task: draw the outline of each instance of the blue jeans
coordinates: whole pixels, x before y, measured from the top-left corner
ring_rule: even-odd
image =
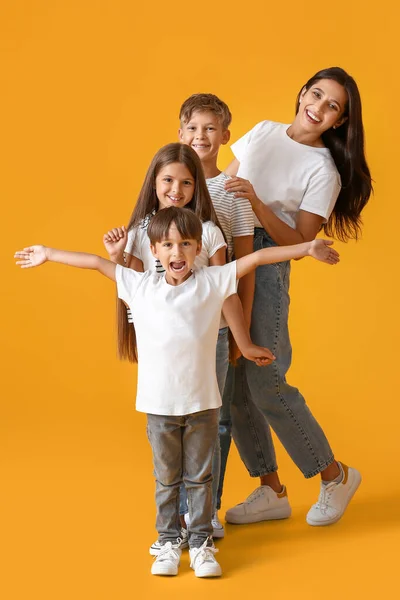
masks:
[[[216,444],[212,465],[213,484],[212,485],[213,513],[220,508],[222,491],[222,485],[230,446],[231,436],[231,426],[228,430],[220,421],[219,430],[219,443]],[[230,396],[225,398],[227,409],[224,405],[224,391],[228,368],[229,360],[229,352],[228,333],[229,329],[226,327],[219,330],[216,352],[216,371],[218,386],[222,399],[223,404],[221,408],[221,419],[226,419],[225,415],[229,413]],[[188,512],[187,494],[184,486],[182,485],[180,491],[180,514],[182,515]]]
[[[264,265],[257,268],[254,301],[252,313],[251,338],[254,343],[270,349],[278,359],[266,367],[258,367],[252,362],[240,357],[235,371],[231,408],[232,434],[241,457],[251,476],[256,477],[278,470],[270,428],[272,428],[291,457],[306,478],[312,477],[326,468],[334,459],[332,451],[324,433],[307,406],[299,390],[286,382],[286,374],[290,366],[292,353],[288,328],[290,262],[283,262],[271,265]],[[263,228],[255,228],[254,251],[276,245]]]
[[[157,511],[156,524],[160,543],[173,542],[182,534],[179,517],[179,489],[183,481],[187,491],[190,517],[189,546],[198,549],[212,534],[212,461],[218,437],[218,429],[219,409],[210,409],[182,416],[147,415],[147,432],[153,454],[154,473],[156,478],[156,507]]]

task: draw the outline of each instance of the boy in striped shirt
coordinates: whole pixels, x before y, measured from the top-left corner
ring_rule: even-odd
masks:
[[[232,118],[230,111],[227,105],[214,94],[202,94],[191,95],[181,106],[179,117],[180,121],[179,138],[181,142],[190,146],[197,152],[202,164],[208,189],[216,212],[227,241],[227,257],[230,262],[234,256],[237,259],[253,252],[254,216],[249,200],[242,198],[235,198],[234,194],[224,189],[224,184],[228,176],[221,172],[217,164],[220,146],[228,143],[230,136],[229,128]],[[213,494],[216,504],[213,519],[213,537],[224,537],[224,529],[218,518],[218,511],[220,507],[224,477],[231,440],[230,400],[231,396],[231,375],[228,371],[224,395],[221,391],[222,401],[219,429],[221,452],[220,457],[220,479],[213,482]],[[238,294],[242,303],[246,322],[250,328],[254,288],[254,271],[239,281]],[[231,337],[231,360],[235,361],[241,355]],[[218,467],[212,471],[218,473]],[[219,460],[217,455],[214,460]]]

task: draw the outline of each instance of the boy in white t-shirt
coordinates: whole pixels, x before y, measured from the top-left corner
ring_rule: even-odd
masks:
[[[310,255],[329,264],[338,262],[338,253],[329,247],[331,242],[320,240],[287,247],[266,248],[221,267],[193,268],[195,257],[201,252],[202,224],[191,210],[171,207],[158,212],[149,223],[148,233],[154,256],[159,259],[165,270],[161,275],[153,271],[137,272],[95,255],[58,250],[41,246],[32,246],[14,254],[22,268],[38,266],[47,261],[57,262],[77,267],[97,270],[117,283],[118,296],[131,308],[136,331],[139,364],[136,409],[148,413],[148,435],[152,448],[156,483],[157,527],[161,549],[152,566],[152,574],[177,575],[181,552],[180,543],[179,488],[183,479],[187,490],[191,520],[189,535],[191,566],[198,577],[221,576],[221,569],[214,556],[216,551],[212,541],[212,518],[211,464],[218,433],[218,414],[221,401],[215,373],[215,352],[221,311],[224,300],[236,292],[236,281],[258,266]],[[261,366],[271,363],[274,357],[269,350],[253,345],[249,337],[248,345],[243,349],[246,357]]]
[[[232,118],[228,105],[215,95],[208,93],[197,93],[186,99],[181,106],[179,116],[180,123],[179,138],[181,142],[188,145],[196,151],[201,161],[211,199],[227,242],[227,262],[232,261],[233,257],[237,259],[253,252],[254,226],[254,214],[249,201],[244,198],[236,198],[232,192],[228,192],[223,185],[230,178],[218,168],[218,157],[221,146],[227,144],[230,138],[229,128]],[[231,441],[230,391],[231,379],[228,369],[228,360],[228,359],[217,361],[218,378],[222,400],[219,430],[220,451],[215,453],[213,469],[214,478],[213,489],[214,504],[213,525],[213,536],[219,538],[224,536],[224,528],[218,517],[218,510],[220,509],[224,478]],[[254,290],[254,271],[239,280],[238,294],[242,303],[246,324],[250,327]],[[230,357],[233,362],[241,355],[232,337],[230,341],[231,348]],[[223,393],[227,378],[227,394]],[[185,512],[183,503],[181,503],[181,513]]]

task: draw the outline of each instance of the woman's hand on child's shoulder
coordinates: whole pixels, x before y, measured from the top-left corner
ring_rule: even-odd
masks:
[[[119,255],[123,252],[126,246],[127,238],[127,232],[125,226],[122,226],[108,231],[103,237],[104,246],[110,257]]]

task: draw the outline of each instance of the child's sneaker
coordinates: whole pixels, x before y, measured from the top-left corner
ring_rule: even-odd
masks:
[[[194,569],[196,577],[217,577],[222,575],[222,570],[214,555],[218,551],[213,545],[208,547],[209,539],[207,539],[200,548],[190,548],[189,550],[191,562],[190,563],[190,567]]]
[[[342,463],[339,463],[343,471],[343,478],[341,482],[321,483],[320,493],[318,502],[312,506],[307,515],[306,520],[309,525],[316,526],[323,526],[335,523],[342,517],[346,508],[361,482],[361,474],[355,469],[347,466]]]
[[[217,511],[213,514],[212,519],[212,524],[213,530],[212,537],[215,538],[223,538],[224,536],[224,528],[218,517],[218,511]],[[190,521],[189,512],[184,515],[185,522],[188,528],[190,528]]]
[[[180,549],[184,549],[188,547],[188,533],[187,529],[183,528],[181,528],[181,533],[180,540],[181,538]],[[154,556],[158,556],[159,553],[162,547],[162,546],[158,540],[152,544],[152,545],[149,550],[150,555]]]
[[[177,575],[180,562],[181,553],[180,540],[177,544],[173,544],[169,541],[160,547],[159,552],[151,568],[151,573],[154,575],[172,576]]]
[[[219,519],[218,512],[217,510],[212,517],[212,522],[213,532],[212,534],[213,538],[223,538],[224,536],[224,528],[222,524]]]
[[[281,493],[277,493],[270,487],[266,485],[262,485],[255,489],[244,502],[237,505],[226,512],[225,519],[228,523],[237,524],[245,524],[258,522],[268,520],[284,519],[291,516],[291,508],[288,501],[287,491],[284,485]]]

